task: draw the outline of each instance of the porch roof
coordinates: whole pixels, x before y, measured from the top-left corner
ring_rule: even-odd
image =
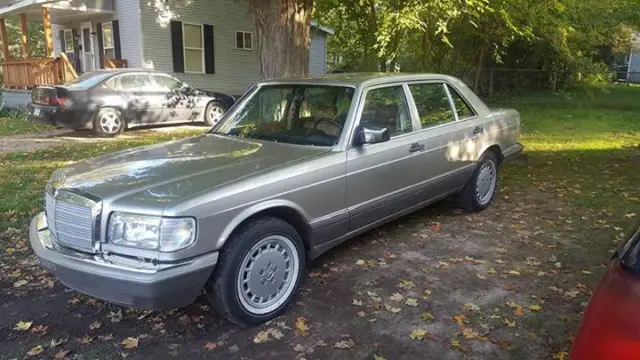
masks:
[[[3,18],[25,14],[28,21],[42,22],[42,8],[44,7],[49,9],[55,23],[62,23],[73,20],[80,16],[84,17],[88,15],[97,14],[113,13],[113,0],[104,0],[99,2],[103,4],[103,8],[92,8],[87,6],[86,2],[82,2],[71,0],[19,0],[11,2],[0,2],[0,18]]]

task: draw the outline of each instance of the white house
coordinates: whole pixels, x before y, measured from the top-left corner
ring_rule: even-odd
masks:
[[[11,59],[3,64],[6,87],[26,88],[42,83],[49,83],[68,79],[68,71],[78,74],[100,68],[111,67],[151,68],[160,71],[170,73],[197,87],[239,95],[250,85],[258,80],[258,68],[255,29],[248,10],[248,0],[0,0],[0,18],[15,16],[24,21],[43,21],[50,52],[51,65],[42,59],[25,59],[33,61],[29,78],[17,77],[15,69],[26,66],[11,63]],[[309,72],[313,74],[324,73],[326,68],[326,37],[334,31],[313,22],[312,27]],[[0,24],[0,33],[4,33],[4,20]],[[43,71],[34,72],[37,63]],[[52,61],[61,58],[58,66]],[[54,73],[53,78],[47,73]]]

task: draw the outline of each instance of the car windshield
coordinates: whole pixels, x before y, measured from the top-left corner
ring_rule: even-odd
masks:
[[[85,88],[90,88],[98,84],[109,77],[113,75],[112,73],[104,72],[90,72],[81,75],[75,79],[68,82],[66,85],[70,87]]]
[[[288,84],[289,85],[270,85],[262,86],[256,91],[222,124],[214,129],[214,133],[219,134],[302,145],[325,146],[332,146],[338,141],[343,129],[354,91],[354,87],[340,86]]]

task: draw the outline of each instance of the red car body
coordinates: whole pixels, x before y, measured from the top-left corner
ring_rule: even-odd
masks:
[[[589,360],[640,359],[640,224],[636,224],[628,233],[626,244],[616,252],[609,265],[606,273],[600,282],[587,307],[575,339],[570,356],[570,360]]]

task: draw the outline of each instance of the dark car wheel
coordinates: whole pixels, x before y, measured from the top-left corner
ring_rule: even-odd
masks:
[[[480,159],[473,175],[458,198],[459,205],[466,210],[472,212],[478,212],[484,210],[494,202],[497,193],[498,185],[498,175],[499,163],[496,154],[492,152],[486,152]]]
[[[227,107],[220,102],[216,101],[212,101],[207,104],[205,111],[204,118],[206,124],[212,126],[218,123],[228,109]]]
[[[120,110],[113,108],[100,108],[95,117],[93,127],[95,133],[100,136],[105,137],[112,137],[120,134],[126,129],[126,122]]]
[[[292,301],[303,276],[305,265],[305,255],[303,242],[295,229],[285,221],[275,218],[258,218],[249,222],[233,235],[221,253],[213,275],[205,287],[206,293],[216,310],[233,322],[243,325],[255,325],[269,320],[281,314]]]

